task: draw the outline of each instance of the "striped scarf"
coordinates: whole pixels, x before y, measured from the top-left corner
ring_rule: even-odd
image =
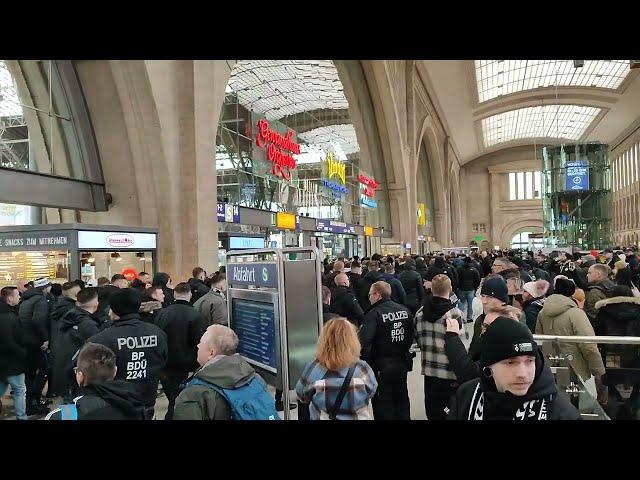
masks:
[[[547,403],[550,399],[540,399],[525,401],[515,413],[513,419],[522,421],[529,420],[548,420],[548,414]],[[475,389],[472,399],[468,415],[468,420],[484,420],[484,394],[480,389],[480,384],[479,382]]]

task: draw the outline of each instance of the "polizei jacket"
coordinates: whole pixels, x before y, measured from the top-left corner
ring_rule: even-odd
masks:
[[[166,335],[158,326],[141,321],[138,313],[124,315],[116,320],[112,326],[91,337],[88,341],[106,346],[115,352],[117,369],[116,378],[129,381],[137,385],[140,389],[141,397],[147,407],[152,407],[155,403],[160,372],[167,362],[168,350]]]
[[[413,318],[409,309],[388,299],[382,299],[372,306],[365,315],[365,321],[359,333],[362,349],[361,358],[371,365],[374,371],[377,359],[386,358],[395,358],[406,362],[414,336]]]

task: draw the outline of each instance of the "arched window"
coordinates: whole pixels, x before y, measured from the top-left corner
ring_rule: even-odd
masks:
[[[533,241],[531,243],[528,235],[535,233],[529,230],[520,232],[514,235],[511,240],[511,249],[527,249],[530,247],[530,243],[534,248],[543,248],[543,238],[530,239]]]

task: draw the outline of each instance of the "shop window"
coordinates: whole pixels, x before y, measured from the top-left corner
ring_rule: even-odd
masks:
[[[0,252],[0,287],[9,286],[15,286],[17,280],[34,279],[41,277],[48,277],[52,283],[63,283],[69,280],[69,259],[66,251],[15,251],[11,252]]]

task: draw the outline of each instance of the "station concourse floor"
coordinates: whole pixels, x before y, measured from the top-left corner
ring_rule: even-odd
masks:
[[[421,358],[419,351],[414,359],[413,368],[408,375],[408,387],[411,409],[411,420],[425,420],[427,419],[424,407],[424,398],[423,377],[420,372],[421,370]],[[5,394],[1,399],[3,406],[2,412],[0,415],[0,420],[11,420],[15,419],[15,414],[9,388]],[[163,394],[158,397],[156,402],[154,420],[163,420],[167,410],[168,402],[167,397]],[[465,324],[470,339],[463,340],[468,348],[473,332],[473,323]],[[477,297],[474,301],[474,318],[481,313],[481,304]],[[297,408],[291,411],[290,420],[297,420]],[[31,420],[44,419],[44,415],[28,417]],[[291,390],[290,398],[295,404],[295,392]],[[283,417],[283,412],[280,412],[281,418]],[[271,389],[274,394],[275,396],[275,390]],[[54,408],[53,403],[51,408]]]

